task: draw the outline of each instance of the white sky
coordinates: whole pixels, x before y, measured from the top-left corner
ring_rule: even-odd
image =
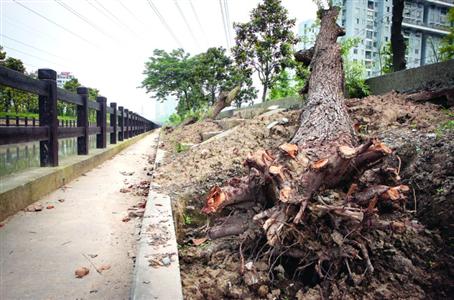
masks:
[[[209,47],[221,46],[227,48],[220,6],[220,0],[45,0],[0,0],[0,45],[3,45],[8,55],[21,59],[29,71],[41,68],[51,68],[57,71],[70,71],[86,86],[98,88],[103,96],[107,96],[108,102],[116,102],[148,118],[155,119],[160,115],[159,106],[139,87],[143,78],[144,64],[155,48],[170,50],[181,47],[192,54],[203,52]],[[297,19],[297,23],[315,17],[316,8],[312,0],[283,0],[283,4],[289,11],[290,17]],[[257,5],[258,0],[227,0],[230,28],[234,22],[244,22],[248,20],[251,9]],[[177,43],[149,5],[148,1],[154,5],[182,45]],[[50,22],[26,9],[23,6],[33,10],[50,20]],[[64,6],[81,15],[87,22],[68,11]],[[234,43],[233,28],[231,28],[230,46]],[[197,14],[200,26],[190,4]],[[178,5],[185,16],[179,13]],[[189,25],[188,29],[184,17]],[[65,28],[60,28],[55,23]]]

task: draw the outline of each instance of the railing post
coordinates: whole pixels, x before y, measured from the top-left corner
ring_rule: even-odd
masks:
[[[130,124],[129,119],[129,110],[127,109],[124,110],[125,116],[124,121],[125,125],[124,123],[125,128],[124,135],[124,139],[128,139],[130,137],[129,134],[129,128]]]
[[[100,105],[100,109],[96,114],[97,127],[100,127],[101,133],[97,134],[96,141],[96,147],[99,148],[106,148],[107,144],[107,138],[106,140],[107,134],[107,118],[106,113],[107,99],[104,97],[97,97],[96,100]]]
[[[58,130],[57,107],[57,96],[56,73],[54,70],[48,69],[38,69],[38,79],[47,83],[48,87],[48,96],[39,96],[39,126],[47,126],[49,129],[49,136],[48,140],[40,141],[40,164],[42,167],[49,166],[58,166]]]
[[[88,106],[89,96],[89,92],[88,88],[84,87],[77,87],[77,94],[80,95],[83,105],[77,107],[77,127],[84,127],[83,136],[77,137],[77,151],[78,155],[88,155],[89,151],[89,116],[88,118],[89,112]]]
[[[118,108],[119,110],[119,114],[118,125],[120,128],[118,138],[119,141],[123,141],[124,139],[124,108],[123,106],[119,106]]]
[[[135,113],[133,112],[131,112],[131,135],[134,136],[135,136]]]
[[[113,128],[113,132],[111,132],[110,137],[110,143],[112,144],[116,144],[117,142],[117,122],[118,118],[117,111],[117,104],[113,102],[113,103],[110,104],[110,106],[113,110],[113,113],[110,114],[110,126],[114,127]]]

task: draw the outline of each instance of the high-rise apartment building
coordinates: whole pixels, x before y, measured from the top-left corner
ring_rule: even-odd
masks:
[[[72,80],[70,79],[74,79],[74,75],[72,73],[68,72],[61,72],[57,74],[57,86],[61,88],[63,88],[66,82]]]
[[[392,14],[392,0],[336,0],[342,8],[338,22],[346,31],[346,38],[358,37],[361,41],[359,45],[351,50],[349,56],[351,60],[364,62],[367,77],[380,75],[383,58],[381,54],[384,46],[390,41]],[[454,0],[409,0],[405,2],[403,15],[402,32],[407,45],[406,59],[408,68],[436,62],[438,61],[438,50],[441,39],[448,34],[449,23],[447,19],[447,11],[454,6]]]

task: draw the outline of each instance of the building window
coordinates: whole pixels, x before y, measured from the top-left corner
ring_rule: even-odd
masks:
[[[357,23],[358,25],[360,20],[359,19],[359,18],[356,19]]]
[[[354,48],[353,51],[354,54],[357,54],[358,52],[357,48]]]

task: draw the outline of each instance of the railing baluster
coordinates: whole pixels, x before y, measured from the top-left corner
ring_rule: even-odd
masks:
[[[130,124],[129,119],[129,110],[127,109],[124,110],[125,115],[125,119],[124,120],[125,124],[124,139],[128,139],[130,137],[129,134],[129,128]]]
[[[114,103],[110,103],[110,107],[113,109],[113,113],[110,114],[110,126],[113,127],[113,130],[110,135],[110,143],[112,144],[116,144],[117,142],[117,122],[118,118],[117,113],[117,104],[113,102]]]
[[[100,127],[101,131],[97,136],[96,147],[99,148],[106,148],[107,144],[106,134],[107,124],[106,111],[106,107],[107,99],[104,97],[97,97],[96,100],[100,105],[100,109],[96,114],[97,123],[97,127]]]
[[[119,141],[123,141],[124,139],[124,107],[122,106],[120,106],[118,107],[119,111],[118,125],[120,128],[118,138]]]
[[[82,100],[83,105],[77,107],[77,127],[84,127],[83,136],[77,137],[77,149],[78,155],[87,155],[89,152],[89,121],[88,117],[89,113],[88,106],[88,96],[89,98],[88,92],[88,88],[84,87],[77,87],[77,94],[79,94]]]
[[[56,73],[54,70],[48,69],[38,69],[38,78],[48,84],[48,96],[39,96],[39,118],[40,126],[47,126],[49,129],[49,135],[48,140],[40,141],[40,162],[41,166],[58,166],[58,130],[57,107],[57,96]]]

